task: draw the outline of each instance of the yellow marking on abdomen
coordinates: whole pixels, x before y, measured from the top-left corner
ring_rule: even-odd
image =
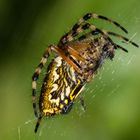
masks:
[[[76,97],[74,96],[73,95],[74,91],[76,90],[79,85],[80,85],[81,82],[78,78],[78,81],[75,87],[74,88],[73,90],[72,88],[72,92],[70,94],[70,100],[72,100]]]

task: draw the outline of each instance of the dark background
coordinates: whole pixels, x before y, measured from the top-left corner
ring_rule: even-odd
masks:
[[[24,140],[28,139],[43,140],[65,139],[70,140],[94,140],[136,140],[140,139],[140,68],[140,50],[130,45],[124,44],[118,39],[113,38],[116,42],[121,44],[130,51],[128,55],[120,50],[117,51],[114,61],[107,61],[101,69],[93,81],[87,85],[83,93],[87,109],[86,112],[83,111],[78,101],[71,112],[67,115],[63,116],[57,116],[52,119],[44,119],[36,136],[33,131],[35,126],[36,121],[33,112],[31,98],[31,77],[46,47],[50,44],[57,44],[57,43],[62,35],[67,32],[76,21],[87,12],[94,12],[111,18],[119,22],[129,30],[127,37],[131,38],[140,45],[140,0],[116,0],[118,1],[110,0],[88,0],[84,1],[78,0],[52,0],[23,0],[0,0],[0,96],[0,108],[1,112],[0,119],[0,138],[7,140]],[[110,24],[100,20],[95,20],[95,26],[120,33],[124,35],[118,28]],[[41,85],[41,81],[39,81],[39,85]]]

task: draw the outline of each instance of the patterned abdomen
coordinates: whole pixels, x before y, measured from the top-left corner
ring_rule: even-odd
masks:
[[[67,113],[71,108],[73,104],[73,101],[77,96],[80,92],[80,91],[83,86],[82,82],[77,77],[75,70],[71,67],[64,61],[62,59],[60,56],[58,56],[51,62],[48,68],[48,71],[45,77],[42,87],[39,104],[40,106],[40,110],[43,115],[48,116],[57,114],[62,113]]]

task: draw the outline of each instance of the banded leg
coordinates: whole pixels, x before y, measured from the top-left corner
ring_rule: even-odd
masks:
[[[100,32],[102,34],[106,36],[110,39],[109,36],[110,35],[117,37],[120,39],[121,39],[131,44],[136,47],[139,47],[139,45],[125,37],[119,34],[112,32],[104,30],[101,30],[97,28],[96,30]]]
[[[36,133],[39,127],[42,117],[41,114],[38,118],[34,131]]]
[[[95,36],[96,35],[101,34],[107,38],[112,44],[112,46],[113,44],[116,50],[118,48],[126,52],[128,52],[128,50],[117,44],[113,42],[114,41],[110,38],[108,33],[106,32],[101,31],[103,30],[97,29],[95,30],[94,30],[79,37],[78,40],[80,41],[85,39],[91,36]],[[138,47],[139,46],[135,43],[131,41],[132,43],[130,44],[136,44],[134,46]],[[121,38],[119,34],[119,38],[123,39],[125,37],[122,36]],[[127,39],[128,40],[130,39],[125,38],[125,41]]]
[[[116,33],[112,32],[108,32],[110,31],[104,33],[107,33],[105,34],[112,35],[121,39],[131,44],[136,47],[139,47],[139,45],[125,37]]]
[[[97,28],[95,26],[88,23],[85,23],[81,25],[72,32],[68,33],[66,37],[65,35],[64,41],[65,39],[65,42],[70,42],[74,41],[76,36],[77,36],[81,33],[82,33],[86,30],[91,29],[89,30],[94,30]]]
[[[76,28],[81,24],[90,19],[101,19],[111,23],[115,25],[120,28],[120,29],[126,33],[128,33],[128,31],[117,22],[107,17],[100,15],[98,15],[94,13],[88,13],[85,15],[80,19],[79,20],[73,27],[72,30],[76,30],[74,29]]]
[[[59,43],[60,44],[64,44],[68,42],[67,37],[68,39],[69,34],[71,34],[75,33],[78,28],[84,23],[88,21],[90,19],[101,19],[109,22],[115,25],[125,32],[126,33],[128,33],[128,31],[118,23],[115,21],[113,21],[113,20],[101,15],[98,15],[94,13],[88,13],[85,15],[80,19],[79,20],[72,28],[69,32],[62,37]]]
[[[101,29],[96,28],[96,30],[94,30],[88,33],[83,35],[78,38],[79,41],[83,40],[89,37],[90,36],[94,36],[98,34],[101,34],[107,38],[112,44],[112,46],[113,44],[116,50],[118,48],[126,52],[128,52],[128,50],[117,44],[113,42],[111,38],[110,39],[109,35],[112,35],[124,40],[127,41],[133,45],[133,46],[138,47],[139,47],[137,44],[131,41],[129,41],[129,39],[125,37],[118,34],[112,32],[108,32],[104,30],[99,30]]]
[[[41,60],[39,65],[37,67],[34,74],[33,73],[32,80],[32,100],[34,112],[35,116],[38,117],[37,107],[36,100],[36,89],[37,85],[36,81],[38,80],[40,74],[43,67],[47,61],[48,58],[51,50],[51,46],[49,46],[45,52]]]
[[[90,34],[95,35],[96,32],[96,34],[100,33],[108,38],[113,44],[114,45],[118,48],[122,49],[122,50],[126,52],[128,51],[124,48],[114,43],[109,36],[110,35],[112,35],[121,39],[130,43],[136,47],[139,47],[137,44],[131,41],[127,38],[123,36],[116,33],[107,31],[105,30],[101,30],[97,28],[93,25],[88,23],[86,23],[78,27],[77,30],[74,31],[76,32],[70,33],[67,37],[67,41],[69,42],[74,41],[76,36],[81,33],[85,30],[89,29],[92,31],[86,34],[87,35],[83,35],[78,39],[80,39],[84,38],[83,39],[90,35]]]

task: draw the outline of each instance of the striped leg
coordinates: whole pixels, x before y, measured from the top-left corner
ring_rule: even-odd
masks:
[[[112,35],[121,39],[131,44],[136,47],[139,47],[139,45],[127,38],[123,36],[113,32],[108,32],[110,31],[106,32],[106,31],[103,33],[110,35]]]
[[[36,133],[39,127],[42,117],[41,114],[38,118],[34,131]]]
[[[107,37],[111,42],[111,44],[112,42],[114,46],[115,44],[115,47],[119,48],[126,52],[128,51],[124,48],[114,43],[113,42],[109,36],[110,35],[112,35],[121,39],[130,43],[136,47],[137,47],[139,46],[135,43],[131,41],[127,38],[123,36],[113,32],[105,31],[107,30],[102,30],[97,28],[93,25],[88,23],[84,23],[84,24],[78,27],[75,31],[76,32],[73,32],[67,35],[67,41],[69,42],[74,41],[76,36],[83,32],[84,30],[88,30],[89,28],[90,32],[86,34],[79,37],[79,40],[86,38],[91,35],[95,35],[99,33]]]
[[[65,36],[63,40],[67,43],[68,42],[74,41],[76,36],[77,36],[81,33],[88,29],[93,30],[91,31],[96,30],[96,27],[95,26],[88,23],[83,23],[85,24],[80,24],[82,25],[78,26],[79,27],[74,29],[76,30],[70,32]],[[62,42],[63,42],[63,41],[62,40]]]
[[[67,39],[69,35],[70,34],[71,34],[75,33],[78,28],[84,23],[85,23],[90,19],[101,19],[109,22],[115,25],[125,32],[126,33],[128,33],[128,31],[118,23],[115,21],[113,21],[113,20],[101,15],[98,15],[94,13],[88,13],[85,15],[80,19],[79,20],[72,28],[70,31],[61,38],[59,43],[60,45],[65,44],[69,41]]]
[[[47,61],[48,58],[51,51],[51,47],[53,46],[49,46],[45,52],[41,60],[39,65],[37,67],[34,74],[33,73],[32,80],[32,100],[34,112],[35,116],[38,117],[37,107],[36,100],[36,89],[37,83],[36,82],[38,79],[40,74],[43,67]]]
[[[98,15],[94,13],[88,13],[85,15],[80,19],[79,20],[73,27],[72,30],[76,30],[74,29],[80,26],[80,24],[81,24],[86,21],[90,19],[101,19],[111,23],[115,25],[125,32],[126,33],[128,33],[128,31],[118,23],[115,21],[113,21],[113,20],[101,15]]]
[[[112,32],[104,30],[101,30],[97,28],[96,30],[100,32],[102,34],[109,38],[110,41],[109,35],[111,35],[118,38],[123,40],[131,44],[136,47],[139,47],[139,45],[127,38],[119,34]]]
[[[90,36],[94,36],[98,34],[102,34],[104,36],[117,48],[119,48],[126,52],[127,52],[129,51],[119,45],[114,43],[110,37],[108,36],[111,35],[117,37],[120,39],[121,39],[131,44],[136,47],[139,47],[139,45],[132,41],[131,41],[127,38],[123,36],[116,33],[104,30],[101,30],[97,28],[94,30],[93,30],[90,32],[83,35],[78,38],[79,41],[83,40],[89,37]]]
[[[112,39],[106,34],[104,34],[101,30],[97,29],[94,31],[92,31],[79,37],[78,40],[80,41],[85,39],[89,37],[90,36],[94,36],[100,34],[102,35],[109,40],[112,44],[113,46],[114,44],[114,48],[117,49],[118,48],[126,52],[128,52],[128,50],[119,45],[114,43]]]

